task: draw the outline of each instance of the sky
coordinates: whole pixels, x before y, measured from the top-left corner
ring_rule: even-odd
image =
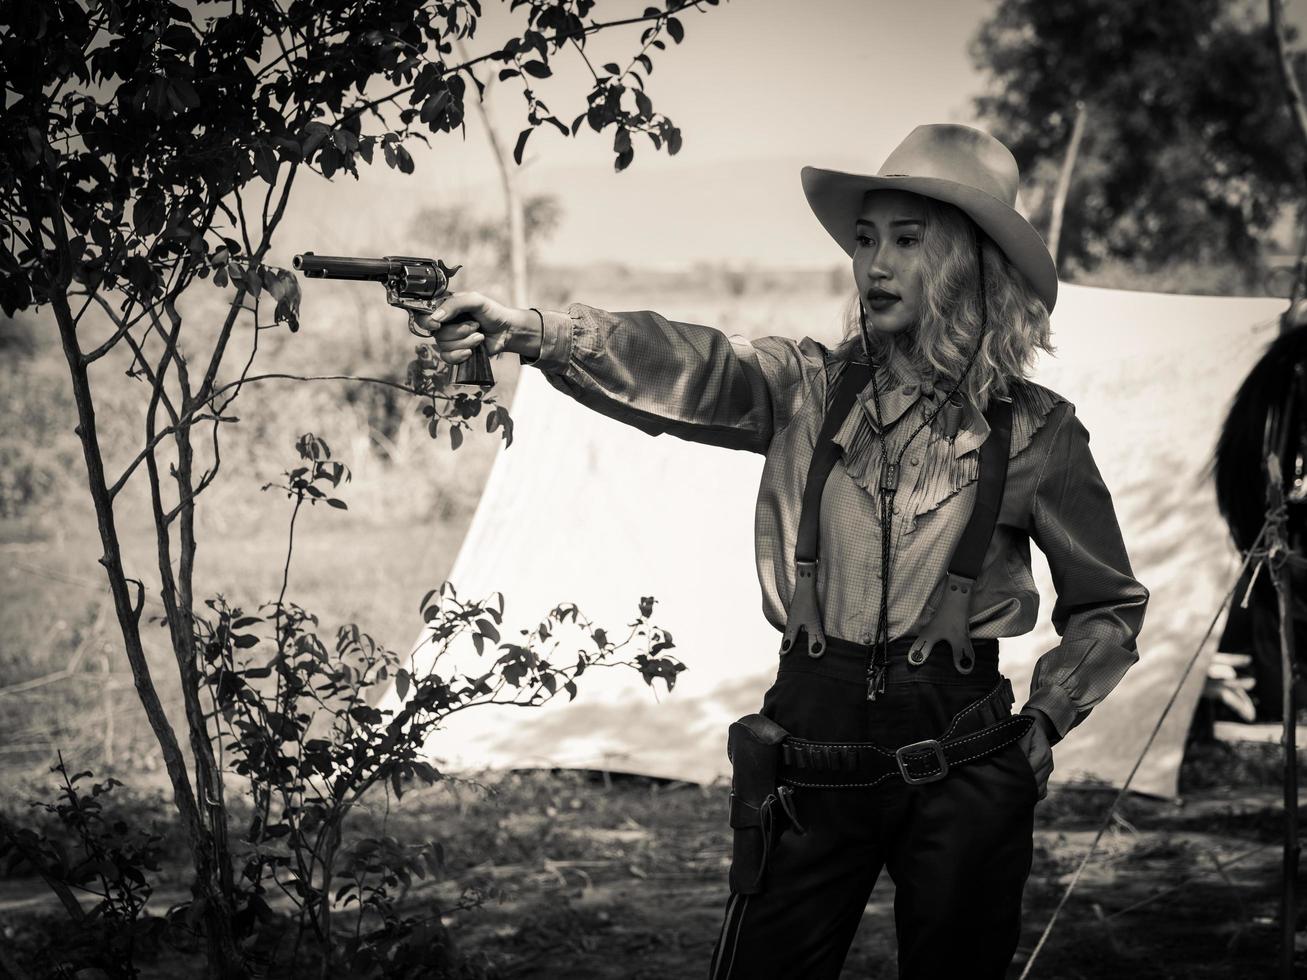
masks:
[[[722,0],[720,6],[682,13],[685,41],[658,53],[646,88],[656,106],[682,130],[684,146],[674,158],[637,136],[635,162],[621,174],[613,172],[612,129],[596,135],[584,124],[575,138],[565,138],[546,125],[531,136],[519,178],[524,194],[553,194],[563,206],[563,221],[548,244],[547,262],[565,265],[613,259],[635,267],[681,268],[700,262],[829,268],[846,260],[812,215],[800,188],[799,171],[805,164],[872,174],[915,125],[930,122],[976,123],[971,104],[987,83],[971,62],[967,47],[997,0]],[[410,143],[417,170],[408,177],[379,164],[362,170],[359,183],[345,174],[330,182],[306,172],[293,201],[272,259],[288,265],[291,254],[311,248],[321,254],[442,254],[439,228],[413,239],[412,215],[428,205],[470,200],[486,215],[503,213],[502,190],[480,117],[469,101],[465,133],[435,135],[430,148]],[[555,77],[534,83],[537,94],[567,124],[584,108],[590,77],[578,54],[566,51],[550,58]],[[526,116],[519,82],[491,84],[486,104],[504,144],[513,146]],[[507,0],[483,0],[485,17],[466,50],[473,56],[499,47],[525,12],[509,10]],[[586,46],[591,63],[628,62],[644,24],[594,34]],[[596,20],[635,16],[656,0],[599,0]],[[1307,37],[1307,0],[1287,0],[1285,18]]]
[[[612,130],[596,135],[585,125],[574,139],[545,127],[531,136],[521,175],[526,194],[554,194],[563,206],[563,221],[548,245],[548,261],[569,264],[613,259],[636,267],[677,268],[703,261],[829,267],[844,258],[808,209],[798,180],[801,166],[813,165],[871,173],[914,126],[926,122],[974,122],[970,100],[985,84],[970,62],[966,47],[992,4],[978,0],[724,0],[719,7],[682,13],[686,40],[656,54],[647,93],[683,132],[684,148],[673,158],[637,137],[635,162],[621,174],[613,172]],[[407,233],[413,213],[428,205],[473,199],[488,215],[503,212],[502,191],[480,120],[469,103],[467,133],[432,137],[432,147],[411,146],[417,171],[406,177],[381,165],[362,169],[359,183],[346,175],[329,182],[306,173],[278,239],[288,254],[304,250],[373,254],[397,251],[390,228]],[[552,58],[556,77],[536,83],[538,95],[567,123],[584,108],[589,76],[579,57],[565,52]],[[526,116],[520,92],[513,81],[492,85],[487,104],[502,138],[511,148]],[[586,49],[596,65],[635,53],[640,28],[625,27],[594,36]],[[475,55],[507,36],[502,26],[523,16],[494,0],[486,0],[483,25],[467,48]],[[597,7],[603,20],[640,13],[650,0],[606,0]],[[430,229],[428,242],[405,242],[440,255],[440,229]]]

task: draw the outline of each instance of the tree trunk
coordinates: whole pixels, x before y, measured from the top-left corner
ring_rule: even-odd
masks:
[[[1284,89],[1286,105],[1295,124],[1300,150],[1304,156],[1304,166],[1307,167],[1307,113],[1302,92],[1289,59],[1283,24],[1281,0],[1268,0],[1268,9],[1271,38]],[[1291,291],[1290,308],[1280,320],[1280,334],[1286,333],[1296,325],[1293,315],[1296,302],[1302,298],[1307,269],[1304,265],[1303,248],[1307,248],[1307,234],[1305,234],[1295,270],[1295,281]],[[1303,175],[1307,182],[1307,169]]]
[[[103,553],[99,561],[105,568],[137,694],[156,737],[173,790],[173,800],[187,832],[196,874],[194,899],[204,902],[210,973],[223,979],[242,976],[230,930],[230,916],[223,914],[218,869],[214,867],[211,838],[198,811],[184,756],[155,689],[140,636],[140,608],[132,605],[111,503],[104,474],[89,380],[73,330],[72,315],[65,296],[55,294],[52,299],[64,351],[69,367],[78,418],[77,432],[81,440],[91,496],[95,508]]]
[[[1288,522],[1285,516],[1284,476],[1280,463],[1284,456],[1282,451],[1268,455],[1266,468],[1268,513],[1279,515],[1270,527],[1271,555],[1267,559],[1276,594],[1282,679],[1283,759],[1283,786],[1285,818],[1283,830],[1282,873],[1280,904],[1281,934],[1278,977],[1289,980],[1294,976],[1294,963],[1297,901],[1295,888],[1299,864],[1296,726],[1294,636],[1293,610],[1289,561],[1294,553],[1290,545]],[[1283,417],[1286,430],[1291,413],[1287,406]],[[1293,434],[1286,431],[1283,435],[1287,438]]]
[[[1077,112],[1070,139],[1060,172],[1052,207],[1048,247],[1056,263],[1059,257],[1064,210],[1088,112],[1083,101],[1077,101],[1076,106]]]
[[[123,565],[113,506],[105,476],[89,375],[76,334],[76,325],[66,296],[70,270],[65,269],[69,240],[58,207],[43,208],[41,195],[25,188],[30,221],[33,229],[41,229],[43,216],[52,222],[52,238],[61,268],[52,277],[50,298],[69,372],[78,419],[76,432],[80,439],[103,552],[98,562],[105,568],[137,694],[158,743],[173,791],[173,802],[186,829],[196,874],[192,895],[203,904],[209,974],[219,980],[234,980],[243,976],[231,931],[231,916],[225,913],[207,822],[199,811],[182,750],[155,689],[139,631],[144,588],[139,582],[140,600],[134,605]]]
[[[516,165],[507,154],[483,103],[483,99],[476,99],[475,104],[487,133],[487,137],[499,171],[502,185],[507,222],[512,303],[516,308],[525,308],[529,301],[529,289],[524,207],[518,186]]]
[[[1307,154],[1307,107],[1305,107],[1303,95],[1289,59],[1283,26],[1281,0],[1268,0],[1268,12],[1273,44],[1285,92],[1287,106],[1294,121],[1301,149]]]

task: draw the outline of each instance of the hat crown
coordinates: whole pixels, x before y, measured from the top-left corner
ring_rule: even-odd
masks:
[[[1014,155],[1000,141],[980,130],[957,124],[927,124],[916,127],[887,158],[877,174],[861,174],[804,166],[801,175],[805,195],[819,221],[848,255],[853,256],[858,246],[857,220],[869,192],[887,190],[913,193],[960,208],[994,243],[1018,271],[1023,274],[1050,313],[1055,305],[1058,289],[1056,265],[1037,229],[1016,210],[1020,175]]]
[[[915,177],[948,180],[980,190],[1015,208],[1019,183],[1019,171],[1016,160],[1006,146],[988,133],[966,126],[954,124],[927,124],[916,127],[886,159],[879,172],[881,177]]]

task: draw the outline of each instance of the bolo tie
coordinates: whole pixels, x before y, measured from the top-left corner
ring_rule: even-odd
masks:
[[[950,403],[966,379],[977,355],[988,324],[987,298],[980,241],[977,241],[977,261],[981,315],[980,332],[963,372],[944,398],[927,413],[899,450],[893,463],[889,461],[887,446],[888,432],[883,423],[875,365],[872,361],[864,307],[859,303],[860,321],[864,345],[871,367],[872,395],[880,437],[881,472],[878,488],[879,518],[881,541],[881,584],[879,614],[873,647],[867,670],[867,700],[874,701],[884,692],[889,653],[888,597],[890,592],[890,544],[894,503],[899,482],[900,464],[907,449],[919,433],[932,422],[945,405]]]

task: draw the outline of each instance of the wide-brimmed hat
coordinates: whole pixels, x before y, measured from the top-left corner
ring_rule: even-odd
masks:
[[[1056,301],[1058,282],[1055,263],[1038,231],[1015,209],[1020,173],[1015,159],[1006,146],[989,134],[967,126],[951,124],[929,124],[916,127],[887,158],[876,175],[864,175],[804,166],[801,173],[805,195],[819,221],[850,256],[856,247],[855,226],[866,192],[873,190],[902,190],[948,203],[961,209],[989,236],[1025,276],[1050,313]]]

